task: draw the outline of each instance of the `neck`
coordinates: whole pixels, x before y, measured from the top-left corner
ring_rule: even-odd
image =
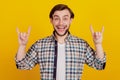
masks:
[[[62,44],[65,43],[65,38],[67,37],[68,33],[68,31],[64,36],[60,36],[55,33],[55,36],[58,42]]]

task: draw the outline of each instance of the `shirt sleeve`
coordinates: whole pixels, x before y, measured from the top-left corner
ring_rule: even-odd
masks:
[[[98,70],[103,70],[105,68],[106,62],[106,56],[104,52],[104,58],[102,59],[100,59],[96,57],[96,53],[93,49],[93,47],[92,49],[88,43],[86,45],[86,54],[85,52],[86,57],[85,61],[88,66],[89,64],[89,66],[94,68]]]
[[[15,56],[16,65],[18,69],[29,70],[33,68],[38,62],[38,57],[37,48],[37,44],[33,44],[29,50],[27,52],[25,56],[22,60],[17,60]]]

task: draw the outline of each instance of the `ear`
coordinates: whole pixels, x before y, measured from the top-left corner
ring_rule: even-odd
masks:
[[[53,19],[51,18],[50,17],[50,22],[53,23]]]
[[[72,17],[70,20],[70,25],[72,23],[73,19]]]

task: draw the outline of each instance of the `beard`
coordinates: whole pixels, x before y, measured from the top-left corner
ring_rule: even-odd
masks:
[[[68,28],[68,29],[65,30],[64,34],[61,34],[58,32],[57,31],[54,27],[54,31],[56,34],[57,35],[61,37],[67,35],[65,34],[69,33],[70,24]],[[66,25],[62,25],[63,26],[66,28],[68,26]],[[57,27],[60,26],[60,25],[55,26]]]
[[[69,29],[66,30],[64,34],[59,34],[54,28],[54,30],[57,35],[62,37],[62,36],[66,35],[69,31]]]

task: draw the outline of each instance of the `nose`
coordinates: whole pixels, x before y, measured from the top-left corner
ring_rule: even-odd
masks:
[[[60,18],[59,24],[62,25],[63,24],[63,20],[61,19]]]

